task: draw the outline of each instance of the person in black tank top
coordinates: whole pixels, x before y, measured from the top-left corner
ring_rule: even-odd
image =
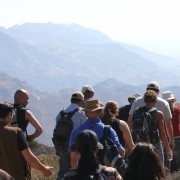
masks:
[[[131,134],[130,130],[126,122],[122,120],[120,120],[116,118],[118,114],[119,107],[117,103],[118,102],[112,101],[108,101],[105,106],[104,110],[104,114],[102,118],[102,122],[106,125],[110,125],[116,132],[118,136],[120,142],[123,146],[127,148],[127,150],[131,152],[134,146],[134,145]]]

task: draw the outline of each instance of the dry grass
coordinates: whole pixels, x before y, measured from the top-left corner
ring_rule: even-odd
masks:
[[[31,172],[32,176],[32,180],[56,180],[56,176],[59,169],[59,158],[55,153],[55,152],[54,148],[46,146],[47,145],[39,144],[38,142],[34,141],[34,142],[30,144],[30,147],[33,152],[44,165],[51,166],[55,169],[53,169],[53,174],[49,177],[44,177],[44,175],[39,171],[32,168]]]
[[[55,153],[55,152],[54,148],[45,146],[46,145],[40,144],[35,141],[31,145],[30,143],[30,147],[33,152],[44,165],[52,166],[54,168],[53,173],[50,177],[44,177],[44,176],[41,172],[34,169],[33,168],[31,172],[32,176],[32,180],[56,180],[56,176],[58,171],[59,171],[59,158]],[[168,176],[166,180],[180,180],[180,171],[175,173],[174,173]]]
[[[56,176],[59,169],[59,158],[54,154],[49,154],[45,153],[47,154],[42,154],[38,156],[38,159],[45,165],[52,166],[54,168],[53,173],[50,177],[44,177],[42,173],[41,172],[34,169],[32,169],[32,179],[35,180],[56,180]]]

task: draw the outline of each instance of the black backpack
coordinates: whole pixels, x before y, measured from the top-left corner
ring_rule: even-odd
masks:
[[[78,174],[78,170],[73,170],[68,172],[64,175],[63,180],[105,180],[109,179],[107,177],[107,172],[105,171],[106,167],[107,166],[104,166],[100,165],[99,169],[96,169],[98,170],[94,173],[89,175],[87,175],[83,177],[82,176],[81,174]]]
[[[53,137],[52,140],[54,145],[57,152],[67,152],[68,150],[69,141],[70,135],[73,129],[73,125],[72,116],[79,110],[78,108],[72,111],[67,113],[62,110],[60,113],[60,119],[58,121],[53,133]]]
[[[13,119],[11,125],[14,127],[18,127],[22,129],[27,135],[27,128],[29,121],[28,122],[25,118],[25,114],[28,109],[27,109],[22,105],[17,105],[19,106],[14,106],[14,110],[15,114],[14,113]]]
[[[157,109],[154,107],[148,110],[147,111],[146,107],[139,107],[134,113],[132,121],[132,137],[135,144],[139,142],[145,142],[155,144],[160,141],[159,134],[158,130],[157,129],[156,115]]]
[[[109,125],[105,125],[104,128],[104,132],[103,136],[100,141],[103,145],[105,147],[101,150],[99,150],[98,157],[101,164],[112,167],[116,168],[119,173],[122,174],[125,170],[127,165],[126,164],[123,158],[119,155],[119,151],[116,145],[112,139],[110,137],[110,130],[111,126]]]

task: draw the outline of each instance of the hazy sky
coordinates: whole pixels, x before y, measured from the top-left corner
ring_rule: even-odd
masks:
[[[60,24],[61,23],[76,23],[85,27],[96,29],[108,35],[111,39],[133,45],[138,45],[149,50],[163,54],[180,58],[180,0],[0,0],[0,26],[6,27],[10,27],[16,24],[21,24],[27,22],[36,22],[41,23],[52,22]]]

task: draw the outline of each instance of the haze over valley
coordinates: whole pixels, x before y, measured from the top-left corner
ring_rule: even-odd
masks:
[[[177,59],[152,52],[137,46],[134,46],[111,40],[112,39],[100,31],[83,27],[77,24],[32,23],[26,23],[21,25],[17,25],[10,28],[6,28],[0,27],[0,101],[6,101],[13,102],[13,98],[14,92],[18,89],[23,88],[29,91],[30,95],[30,103],[28,107],[35,115],[43,126],[44,130],[43,135],[36,139],[43,143],[52,145],[51,139],[54,126],[55,126],[55,118],[59,110],[67,106],[70,102],[70,98],[73,91],[81,90],[82,86],[86,84],[92,85],[95,91],[95,97],[99,99],[103,104],[110,100],[114,100],[118,102],[120,106],[128,103],[127,98],[135,93],[143,94],[146,88],[146,84],[150,81],[157,81],[161,87],[161,91],[170,90],[174,93],[179,103],[180,99],[180,70],[179,72],[180,63]]]

